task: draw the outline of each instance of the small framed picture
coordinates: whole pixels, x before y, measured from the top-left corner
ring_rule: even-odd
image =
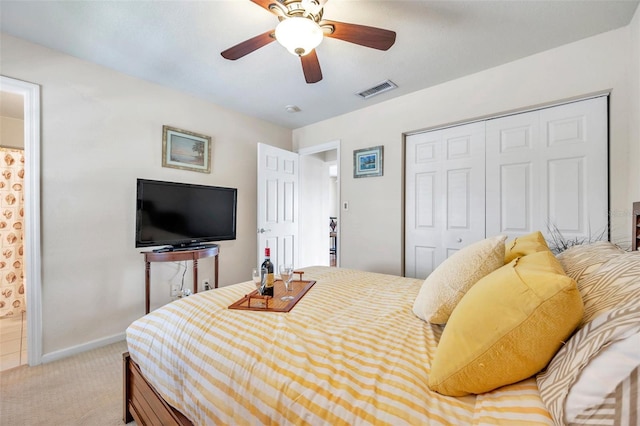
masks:
[[[353,158],[354,164],[354,178],[381,176],[383,175],[383,145],[369,148],[356,150],[355,149]]]
[[[162,153],[162,166],[172,168],[195,171],[205,173],[210,173],[211,169],[211,137],[164,125],[163,128]]]

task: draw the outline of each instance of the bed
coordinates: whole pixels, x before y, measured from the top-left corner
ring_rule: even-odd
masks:
[[[128,352],[124,354],[124,422],[135,419],[137,424],[205,425],[214,424],[387,424],[391,425],[408,424],[523,424],[548,425],[563,423],[567,391],[577,379],[565,380],[566,360],[583,365],[575,371],[582,371],[603,348],[594,348],[591,355],[579,361],[566,354],[558,362],[556,353],[565,352],[571,340],[554,354],[555,367],[519,380],[479,394],[448,396],[431,390],[429,380],[445,327],[427,322],[415,315],[415,302],[424,284],[423,280],[339,268],[303,267],[305,279],[317,282],[289,313],[231,310],[228,306],[255,288],[251,281],[196,294],[168,304],[137,320],[127,330]],[[607,261],[599,251],[588,261],[579,253],[567,256],[562,268],[575,268],[577,275],[594,275]],[[624,329],[617,340],[640,333],[640,313],[625,307]],[[638,410],[628,395],[617,397],[609,392],[603,398],[625,400],[632,413]],[[637,369],[619,374],[620,382],[632,380]],[[631,273],[640,276],[640,257],[635,256]],[[590,312],[597,319],[612,313],[610,309]],[[632,292],[624,301],[638,300],[638,294]],[[607,246],[612,258],[620,256],[622,251],[615,252]],[[554,385],[558,383],[564,383],[559,392]],[[581,410],[582,420],[591,418]],[[610,341],[617,335],[608,330]]]

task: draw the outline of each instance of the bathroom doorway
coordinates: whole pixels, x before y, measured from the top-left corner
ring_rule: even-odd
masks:
[[[35,84],[11,78],[0,76],[0,119],[2,119],[2,139],[0,145],[9,146],[9,150],[0,155],[4,184],[23,190],[23,207],[11,212],[6,209],[0,211],[0,218],[6,226],[16,231],[2,236],[3,243],[14,241],[15,247],[4,247],[0,253],[0,266],[7,268],[21,267],[22,272],[4,271],[0,293],[11,306],[11,310],[3,309],[2,316],[12,317],[13,326],[5,322],[6,328],[1,323],[0,339],[8,335],[14,342],[10,345],[0,344],[3,349],[1,369],[12,368],[22,364],[37,365],[41,363],[42,353],[41,290],[40,203],[40,87]],[[21,181],[9,181],[17,175],[21,175]],[[19,166],[14,170],[10,170],[9,163]],[[5,357],[5,347],[13,352]],[[15,149],[14,145],[20,145],[20,138],[22,151]],[[16,292],[23,293],[24,298],[16,297]],[[23,232],[22,236],[17,236],[17,230]],[[19,258],[11,257],[17,254]]]
[[[3,91],[0,95],[0,184],[0,197],[3,201],[0,211],[0,239],[2,248],[0,252],[0,371],[4,371],[27,363],[26,308],[23,235],[24,229],[24,108],[24,101],[22,95]]]

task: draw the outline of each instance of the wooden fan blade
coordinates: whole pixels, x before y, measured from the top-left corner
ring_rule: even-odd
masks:
[[[231,60],[236,60],[274,41],[275,41],[274,30],[271,30],[240,43],[220,53],[225,58]]]
[[[336,21],[324,20],[320,22],[320,26],[327,25],[333,26],[334,30],[332,33],[325,33],[325,36],[335,38],[356,44],[380,50],[387,50],[395,43],[396,33],[393,31],[372,27],[355,24],[338,22]]]
[[[322,79],[322,74],[320,66],[315,49],[308,54],[300,57],[306,82],[310,84],[318,82]]]
[[[250,0],[254,3],[258,5],[271,12],[271,10],[269,6],[270,4],[275,3],[275,0]]]

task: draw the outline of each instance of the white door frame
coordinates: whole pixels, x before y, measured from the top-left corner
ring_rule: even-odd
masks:
[[[16,94],[22,95],[24,99],[24,137],[25,173],[25,227],[26,231],[25,246],[25,257],[27,282],[26,289],[27,319],[27,341],[28,363],[32,366],[40,364],[42,359],[42,312],[41,253],[40,198],[40,86],[0,75],[0,90]]]
[[[337,188],[338,208],[337,214],[338,222],[337,226],[336,251],[337,254],[336,259],[336,266],[340,267],[341,243],[340,245],[341,237],[341,224],[342,222],[340,216],[342,210],[340,201],[341,199],[340,191],[341,185],[341,154],[340,150],[341,140],[337,140],[331,141],[321,144],[299,149],[297,152],[300,156],[310,155],[333,150],[336,150],[337,156],[337,179],[338,183]]]

